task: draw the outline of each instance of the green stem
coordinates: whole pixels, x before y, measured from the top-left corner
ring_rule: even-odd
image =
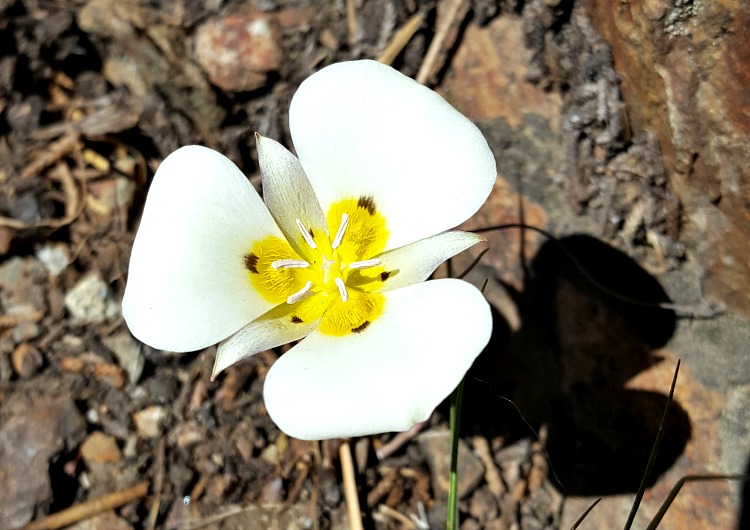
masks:
[[[458,475],[457,471],[458,457],[459,435],[462,395],[463,395],[464,381],[463,378],[451,395],[450,410],[451,454],[450,480],[449,485],[447,512],[447,530],[456,530],[458,527],[457,491]]]

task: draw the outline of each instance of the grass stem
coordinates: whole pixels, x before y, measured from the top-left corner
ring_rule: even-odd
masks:
[[[457,493],[458,475],[458,454],[460,421],[461,407],[464,384],[464,378],[451,395],[450,410],[451,452],[450,480],[449,485],[446,530],[456,530],[458,527],[458,511],[457,507],[458,497]]]

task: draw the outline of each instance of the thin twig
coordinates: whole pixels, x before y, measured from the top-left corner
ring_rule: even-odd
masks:
[[[386,47],[377,59],[377,61],[387,65],[391,65],[414,35],[421,25],[425,14],[421,10],[411,17],[394,35]]]
[[[42,153],[34,158],[21,172],[21,178],[28,178],[37,174],[47,167],[60,160],[75,150],[80,148],[79,143],[80,137],[78,133],[69,130],[62,138],[48,145]]]
[[[376,456],[380,462],[381,461],[388,457],[398,450],[406,443],[412,439],[420,432],[421,432],[429,421],[425,420],[416,424],[407,431],[401,432],[397,434],[388,442],[380,448],[376,450]]]
[[[0,315],[0,328],[5,328],[12,327],[22,322],[36,322],[42,319],[44,315],[41,311],[36,310],[26,313],[6,315]]]
[[[17,230],[21,230],[29,228],[39,228],[44,227],[59,228],[73,222],[82,211],[85,204],[74,180],[70,170],[65,163],[59,162],[49,173],[50,176],[60,181],[62,185],[65,198],[65,215],[61,218],[53,218],[43,219],[28,223],[4,216],[0,216],[0,225]]]
[[[402,524],[402,530],[417,530],[416,525],[407,517],[401,513],[394,509],[384,504],[380,504],[378,508],[378,513],[388,517],[397,521]]]
[[[443,17],[432,40],[415,79],[419,84],[425,84],[429,82],[434,72],[436,62],[446,39],[450,31],[466,13],[466,4],[465,0],[450,0]]]
[[[156,470],[154,484],[154,499],[152,504],[147,522],[147,530],[153,530],[155,529],[161,503],[161,492],[163,487],[164,477],[165,447],[165,443],[163,438],[160,438],[157,443],[155,464],[154,466]]]
[[[231,517],[257,509],[258,505],[250,505],[243,507],[236,506],[228,508],[223,512],[199,519],[185,519],[180,522],[184,525],[181,530],[197,530]]]
[[[302,489],[310,471],[310,467],[304,462],[298,462],[297,467],[299,474],[295,482],[290,490],[285,503],[286,505],[290,505],[295,502]]]
[[[348,35],[348,42],[350,46],[353,46],[357,41],[358,26],[356,10],[355,0],[346,0],[347,29]]]
[[[472,440],[474,448],[485,468],[485,480],[491,493],[499,498],[507,491],[506,487],[497,468],[496,464],[492,456],[490,446],[487,440],[482,436],[476,435]]]
[[[341,442],[339,449],[342,472],[344,493],[348,516],[351,530],[363,530],[362,516],[360,508],[350,444],[348,440],[344,438]]]
[[[315,449],[312,453],[314,467],[311,479],[312,481],[312,489],[308,503],[308,508],[310,520],[312,521],[312,530],[319,530],[320,524],[319,520],[318,503],[320,495],[321,455],[320,444],[316,444]]]
[[[144,481],[132,487],[109,494],[102,497],[78,504],[54,514],[50,515],[39,521],[33,522],[21,529],[23,530],[56,530],[90,518],[100,513],[117,508],[143,497],[148,493],[149,481]]]

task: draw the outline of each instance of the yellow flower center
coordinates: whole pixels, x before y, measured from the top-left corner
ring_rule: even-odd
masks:
[[[286,240],[270,237],[256,243],[244,257],[244,264],[252,284],[264,298],[273,303],[287,305],[276,309],[292,323],[320,321],[318,330],[331,335],[344,335],[351,332],[361,332],[382,313],[385,298],[377,292],[391,274],[375,256],[384,251],[388,235],[384,217],[378,212],[371,196],[341,200],[330,207],[326,220],[334,238],[327,236],[322,227],[309,227],[298,219],[297,224],[299,231],[298,254]]]

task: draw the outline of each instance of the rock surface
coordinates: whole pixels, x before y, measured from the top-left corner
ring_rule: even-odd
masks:
[[[748,431],[742,410],[750,409],[746,345],[748,332],[747,216],[739,198],[748,195],[746,163],[748,140],[744,111],[735,107],[748,93],[737,94],[737,83],[748,69],[736,47],[749,33],[739,29],[746,17],[737,2],[707,3],[627,2],[613,9],[607,3],[579,2],[563,17],[555,2],[528,2],[519,17],[499,17],[483,28],[468,27],[442,89],[453,103],[479,122],[495,153],[500,179],[487,204],[470,223],[470,229],[520,221],[549,230],[555,235],[586,234],[596,236],[633,258],[678,306],[676,327],[645,326],[652,320],[641,307],[632,311],[588,298],[598,289],[578,293],[556,275],[552,283],[539,282],[539,274],[566,261],[562,255],[541,267],[539,251],[545,239],[530,231],[507,230],[489,234],[491,248],[470,277],[478,286],[488,277],[487,295],[509,325],[510,354],[495,350],[478,372],[482,379],[495,372],[493,392],[505,385],[516,389],[513,399],[532,425],[550,425],[551,467],[563,476],[564,489],[574,490],[580,477],[593,496],[606,495],[581,528],[608,528],[625,523],[633,496],[606,489],[614,486],[634,492],[646,461],[677,356],[683,359],[669,435],[675,438],[663,450],[665,474],[648,489],[636,526],[645,526],[675,482],[687,472],[740,473],[747,465]],[[739,485],[713,481],[683,490],[660,527],[687,528],[696,520],[713,528],[731,528],[738,523]],[[617,273],[604,254],[590,248],[578,257],[588,274],[600,281]],[[582,491],[567,497],[560,528],[568,528],[594,499]],[[582,452],[557,461],[555,445],[562,439],[578,445]],[[585,472],[597,450],[621,455],[598,464],[600,474]],[[541,28],[558,24],[560,40],[540,39]],[[643,295],[644,280],[635,280],[625,292],[636,299]],[[637,341],[637,330],[652,327],[651,347]],[[601,471],[620,459],[633,474],[625,485],[626,469]],[[564,85],[562,98],[539,88]],[[715,311],[711,301],[731,308],[725,316]],[[529,307],[540,307],[548,316],[530,315]],[[507,52],[517,47],[528,47],[527,55]],[[566,403],[558,414],[552,409],[555,402]],[[550,316],[558,329],[549,337]],[[636,441],[646,455],[631,452]],[[641,325],[632,317],[640,313],[646,319]],[[500,296],[504,284],[510,295]]]
[[[3,493],[0,497],[0,528],[17,528],[29,522],[38,507],[49,501],[52,494],[50,482],[50,467],[53,461],[62,451],[73,449],[83,436],[85,424],[72,399],[66,396],[37,397],[32,401],[19,395],[6,397],[0,409],[0,463],[0,481],[3,485]]]
[[[446,498],[448,493],[450,470],[450,431],[430,431],[422,434],[417,438],[430,468],[433,484],[433,488],[439,497]],[[459,443],[457,468],[458,474],[458,482],[457,493],[459,498],[463,498],[474,490],[483,478],[484,469],[480,460],[472,453],[470,447],[461,439]]]
[[[705,269],[705,287],[707,293],[750,316],[750,262],[747,249],[750,221],[747,215],[747,202],[750,192],[747,156],[750,139],[750,43],[750,4],[741,0],[728,0],[720,2],[670,2],[663,0],[639,0],[611,5],[593,0],[582,0],[593,24],[610,46],[634,129],[654,131],[659,141],[670,180],[683,203],[686,236],[694,243]]]

